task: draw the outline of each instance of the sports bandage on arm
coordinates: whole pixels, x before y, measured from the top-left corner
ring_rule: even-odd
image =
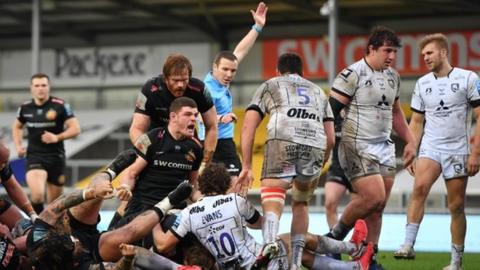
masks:
[[[332,109],[332,111],[335,119],[336,121],[338,117],[341,117],[340,113],[341,111],[345,106],[345,104],[341,103],[341,102],[334,98],[330,97],[329,99],[329,103]]]

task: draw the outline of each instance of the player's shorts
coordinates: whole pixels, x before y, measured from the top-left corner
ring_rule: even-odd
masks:
[[[270,178],[286,178],[301,177],[304,179],[311,179],[313,180],[320,175],[324,160],[324,149],[322,149],[306,145],[280,140],[269,140],[266,144],[261,179]]]
[[[276,241],[279,246],[279,250],[278,254],[274,257],[272,259],[269,263],[267,269],[270,270],[288,270],[289,268],[288,249],[286,245],[282,240],[278,239]]]
[[[463,178],[468,176],[466,168],[468,157],[468,155],[456,155],[448,153],[443,153],[431,150],[425,149],[421,147],[419,151],[418,158],[427,158],[432,160],[440,164],[443,176],[445,180],[448,180],[458,178]]]
[[[218,163],[223,163],[231,176],[238,176],[242,168],[240,160],[233,139],[218,139],[216,149],[212,158],[212,161]]]
[[[345,176],[344,171],[341,167],[338,158],[338,144],[336,144],[332,151],[332,156],[331,161],[326,177],[326,182],[334,182],[341,185],[345,186],[350,192],[353,192],[353,189],[347,177]]]
[[[338,154],[341,167],[344,169],[345,174],[350,181],[351,182],[358,178],[370,175],[379,174],[385,177],[394,177],[396,170],[395,147],[393,141],[389,140],[382,142],[373,143],[362,141],[348,141],[342,140],[339,144]]]
[[[66,165],[65,160],[65,156],[62,154],[44,155],[28,154],[26,159],[27,161],[27,171],[34,169],[39,169],[47,171],[47,182],[59,186],[63,186],[65,182],[64,172]]]
[[[73,216],[68,209],[67,214],[69,218],[69,223],[71,230],[71,234],[78,239],[84,248],[90,253],[92,258],[95,263],[98,263],[103,261],[99,253],[99,241],[101,234],[97,229],[97,225],[100,221],[100,216],[98,216],[96,224],[86,224],[78,220]]]

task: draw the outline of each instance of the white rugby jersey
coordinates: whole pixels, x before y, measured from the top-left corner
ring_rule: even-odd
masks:
[[[350,103],[345,110],[345,116],[342,128],[342,140],[361,140],[371,142],[380,142],[388,140],[391,134],[393,114],[392,113],[393,103],[399,98],[400,80],[399,75],[392,67],[381,71],[376,71],[371,68],[364,59],[362,59],[351,65],[338,74],[333,83],[332,90],[350,99]]]
[[[421,145],[423,148],[446,153],[465,154],[469,154],[469,138],[472,108],[480,105],[480,82],[477,75],[473,72],[459,68],[453,68],[446,77],[437,78],[432,72],[425,75],[417,80],[411,102],[411,107],[413,111],[424,114],[426,119]]]
[[[262,246],[255,242],[254,238],[249,234],[246,228],[246,220],[250,220],[252,224],[258,216],[254,207],[244,198],[236,194],[231,193],[226,195],[207,196],[193,204],[182,210],[178,216],[176,221],[171,230],[177,237],[182,238],[189,232],[192,232],[197,238],[210,252],[216,259],[219,265],[227,269],[224,265],[236,260],[239,265],[248,269],[255,262],[256,256],[260,253]]]
[[[311,146],[322,149],[326,149],[326,137],[323,124],[324,121],[333,121],[333,114],[326,95],[320,87],[296,74],[290,74],[273,78],[263,83],[257,90],[247,110],[255,110],[259,112],[263,118],[266,113],[270,114],[270,118],[267,127],[268,134],[267,140],[274,139],[278,139]]]

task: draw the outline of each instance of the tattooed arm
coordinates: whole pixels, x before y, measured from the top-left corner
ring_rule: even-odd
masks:
[[[80,190],[76,190],[70,193],[61,196],[47,206],[47,207],[39,216],[42,220],[51,225],[54,226],[57,221],[62,215],[63,211],[69,208],[77,205],[87,200],[98,198],[105,198],[109,197],[112,193],[113,189],[109,183],[102,183],[86,189]]]

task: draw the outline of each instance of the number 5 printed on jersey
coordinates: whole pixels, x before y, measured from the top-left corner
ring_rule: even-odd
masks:
[[[304,100],[299,100],[299,104],[302,105],[308,105],[310,102],[310,98],[307,93],[308,91],[308,89],[304,88],[297,88],[297,95]]]

